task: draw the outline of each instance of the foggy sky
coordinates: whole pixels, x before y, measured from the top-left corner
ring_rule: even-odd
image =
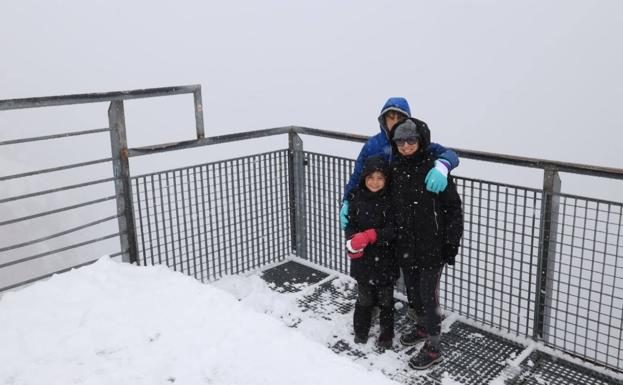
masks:
[[[141,1],[23,1],[0,4],[0,34],[2,53],[0,64],[0,99],[196,84],[202,84],[207,136],[294,124],[371,135],[378,131],[377,116],[381,105],[388,96],[405,96],[410,102],[414,115],[430,124],[434,141],[453,147],[621,168],[623,162],[620,114],[623,101],[623,3],[617,0],[599,1],[359,1],[191,1],[161,2]],[[165,100],[145,104],[147,113],[127,116],[130,147],[193,138],[191,102],[183,98],[183,111],[175,115],[164,112]],[[478,162],[463,162],[458,175],[498,178],[510,183],[540,185],[541,173],[534,171],[497,170]],[[44,126],[66,124],[63,116],[32,118],[27,128],[7,113],[0,114],[0,140],[41,134]],[[593,184],[609,200],[623,194],[622,183],[568,178],[562,184],[576,194]],[[35,152],[1,149],[0,157],[17,164],[32,163]],[[323,148],[339,148],[342,155],[355,157],[360,146],[323,141]],[[104,111],[87,128],[97,128],[106,122]],[[184,153],[166,161],[172,165],[184,157]],[[317,141],[308,140],[311,150]]]

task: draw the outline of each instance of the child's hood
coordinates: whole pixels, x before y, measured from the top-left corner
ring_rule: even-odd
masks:
[[[377,171],[381,172],[388,180],[389,176],[389,166],[386,160],[379,156],[374,156],[365,159],[361,175],[360,185],[365,186],[365,178],[371,174]]]

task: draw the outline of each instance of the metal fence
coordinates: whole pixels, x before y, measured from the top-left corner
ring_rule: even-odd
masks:
[[[200,88],[177,88],[6,101],[0,101],[0,110],[35,106],[108,101],[110,127],[103,129],[111,135],[112,157],[100,161],[112,164],[114,173],[104,181],[114,184],[115,194],[105,198],[115,201],[118,210],[102,220],[118,221],[119,248],[111,251],[129,261],[147,264],[162,263],[204,281],[214,280],[226,274],[239,274],[273,263],[293,254],[338,272],[348,273],[349,264],[343,248],[343,235],[337,219],[344,185],[353,167],[352,159],[304,151],[301,135],[312,135],[332,139],[364,142],[368,137],[301,127],[283,127],[216,137],[203,137]],[[554,348],[618,371],[623,371],[623,278],[622,203],[561,194],[558,172],[565,172],[623,179],[623,170],[515,157],[457,149],[460,157],[492,162],[544,169],[543,190],[462,177],[455,178],[463,203],[465,226],[458,264],[447,269],[442,281],[441,305],[446,309],[497,329],[536,340]],[[126,146],[123,98],[160,96],[171,93],[194,93],[197,130],[197,139],[132,149]],[[131,177],[128,158],[261,137],[289,134],[289,149]],[[39,243],[93,225],[94,221],[49,235],[0,248],[0,274],[12,267],[44,260],[50,254],[60,254],[77,244],[31,255],[14,254],[5,258],[5,252],[19,252],[26,243]],[[0,203],[26,199],[32,194],[45,195],[47,190],[3,198]],[[26,215],[0,222],[0,227],[19,221],[28,222],[36,216]],[[38,276],[1,286],[5,289],[34,280]],[[32,173],[0,177],[3,183]],[[60,188],[72,189],[95,181]],[[87,162],[65,167],[85,167]],[[15,141],[4,141],[0,145],[13,145]],[[55,139],[47,136],[30,140]]]
[[[615,370],[623,370],[623,229],[621,222],[623,204],[462,177],[454,177],[463,203],[464,217],[464,232],[457,265],[446,268],[439,300],[444,308],[478,322],[517,335],[534,339],[554,348]],[[305,173],[307,260],[343,273],[349,273],[348,259],[344,255],[342,233],[337,220],[344,183],[348,178],[354,165],[353,160],[306,151]]]
[[[74,163],[68,163],[20,173],[0,176],[0,216],[0,292],[48,277],[54,274],[91,263],[105,251],[111,257],[121,256],[126,262],[136,255],[135,229],[130,191],[129,168],[125,127],[124,101],[128,100],[185,94],[190,94],[194,96],[195,118],[198,139],[203,137],[203,120],[200,85],[129,91],[5,100],[0,101],[0,111],[101,103],[108,104],[107,127],[90,129],[0,141],[0,148],[37,144],[44,149],[34,157],[47,163],[50,155],[59,153],[57,146],[59,140],[90,137],[105,135],[104,144],[110,147],[110,157],[98,159],[86,158]],[[73,172],[76,182],[57,185],[63,180],[59,174]],[[44,177],[48,178],[54,187],[41,188]],[[92,178],[103,173],[102,177]]]
[[[287,150],[273,152],[140,176],[132,179],[134,209],[137,227],[138,259],[139,264],[163,264],[203,281],[213,280],[228,274],[239,274],[283,259],[291,253],[288,157]]]

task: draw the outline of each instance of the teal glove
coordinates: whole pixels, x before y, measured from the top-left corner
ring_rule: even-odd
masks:
[[[345,230],[348,224],[349,219],[348,221],[349,201],[345,200],[342,205],[339,216],[341,230]]]
[[[435,166],[428,173],[425,179],[426,186],[427,190],[433,193],[437,193],[441,192],[445,190],[447,186],[447,177],[448,171],[445,165],[439,160],[435,160]]]

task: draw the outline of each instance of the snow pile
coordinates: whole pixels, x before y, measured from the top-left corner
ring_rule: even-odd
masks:
[[[0,384],[193,384],[358,384],[395,384],[377,370],[369,370],[343,357],[337,356],[324,346],[307,338],[296,329],[289,328],[281,322],[250,308],[219,288],[201,284],[190,278],[162,267],[137,267],[102,258],[95,264],[60,275],[18,291],[4,294],[0,301]],[[239,287],[247,292],[245,298],[261,303],[267,294],[257,281],[253,281],[255,286]],[[287,302],[273,310],[288,314]]]

